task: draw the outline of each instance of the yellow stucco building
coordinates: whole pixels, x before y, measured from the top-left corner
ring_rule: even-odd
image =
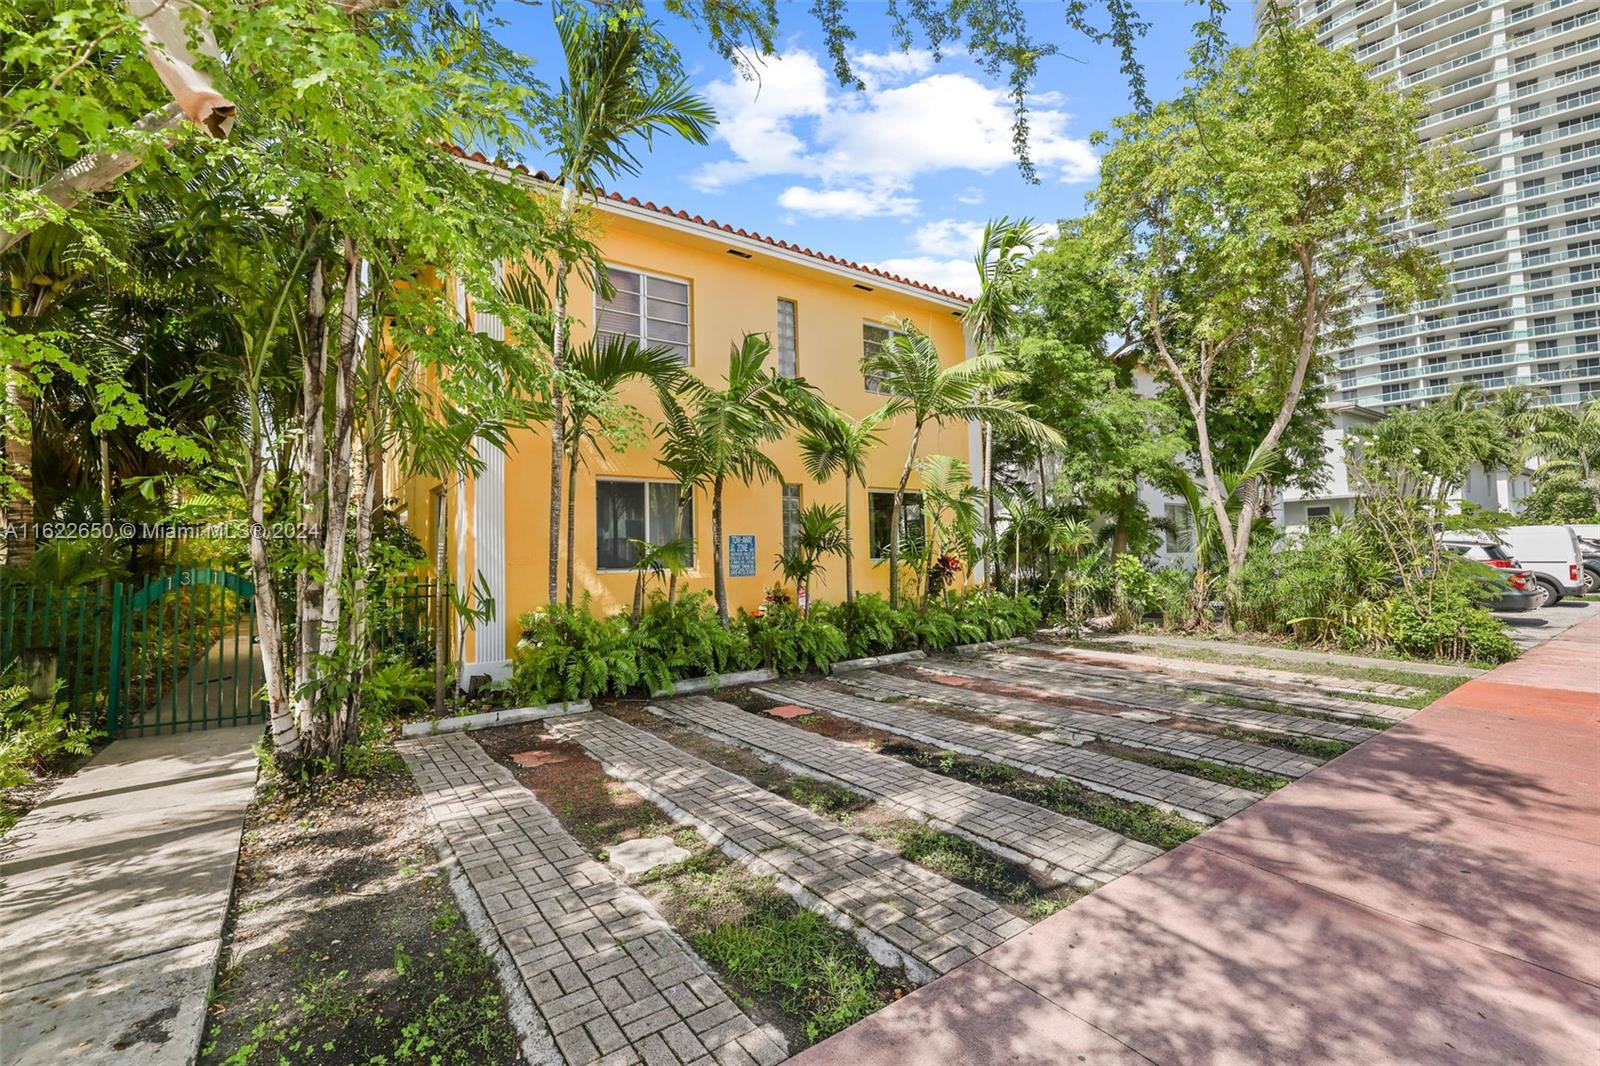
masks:
[[[964,296],[682,212],[613,194],[594,205],[600,248],[618,295],[605,303],[574,279],[570,299],[577,343],[601,330],[677,347],[691,373],[716,384],[727,371],[730,347],[749,331],[769,335],[774,349],[767,366],[807,380],[832,404],[854,418],[868,414],[885,399],[870,388],[859,367],[864,350],[886,336],[886,323],[906,319],[931,336],[947,363],[971,356],[960,317],[969,302]],[[485,447],[483,473],[451,488],[414,480],[400,489],[406,520],[430,549],[438,548],[438,515],[445,515],[445,554],[452,581],[481,574],[497,604],[496,619],[468,634],[462,675],[505,676],[523,612],[545,606],[548,574],[550,440],[545,432],[519,432],[504,453]],[[671,540],[675,516],[694,531],[694,565],[684,579],[689,589],[712,587],[711,509],[705,493],[697,493],[688,515],[674,516],[676,483],[659,463],[659,445],[652,439],[629,450],[589,452],[578,478],[575,582],[578,599],[587,591],[597,612],[631,607],[635,579],[628,539]],[[783,482],[727,485],[723,520],[730,609],[755,608],[778,576],[775,560],[800,506],[842,503],[844,488],[839,477],[819,485],[807,479],[797,444],[789,437],[773,443],[769,454],[783,473]],[[910,425],[888,424],[868,462],[867,485],[854,484],[851,504],[857,592],[887,591],[888,574],[872,544],[887,542],[889,500],[909,447]],[[925,431],[919,455],[949,454],[977,466],[977,429],[964,424]],[[843,562],[831,559],[809,592],[814,601],[843,599]],[[655,424],[661,412],[647,385],[626,386],[621,395]],[[493,333],[499,325],[483,315],[474,326]]]

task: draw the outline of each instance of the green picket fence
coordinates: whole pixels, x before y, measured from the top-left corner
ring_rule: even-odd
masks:
[[[104,588],[55,589],[28,585],[0,585],[0,667],[15,662],[30,652],[53,654],[60,696],[74,719],[115,736],[132,736],[252,723],[265,719],[262,667],[253,606],[254,588],[246,578],[220,570],[202,568],[173,571],[138,584],[120,583]],[[389,584],[374,594],[370,619],[372,643],[377,650],[427,664],[433,660],[439,614],[438,585],[420,580]]]

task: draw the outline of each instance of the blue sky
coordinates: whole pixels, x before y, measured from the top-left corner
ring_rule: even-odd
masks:
[[[664,15],[663,28],[680,48],[692,83],[714,103],[720,122],[709,146],[659,138],[640,175],[616,182],[618,191],[964,292],[973,288],[970,260],[982,222],[995,214],[1029,215],[1047,222],[1078,216],[1097,173],[1089,136],[1131,107],[1115,52],[1068,34],[1061,16],[1062,0],[1040,0],[1029,9],[1033,35],[1060,43],[1064,54],[1042,60],[1032,105],[1032,150],[1040,182],[1032,186],[1021,177],[1011,153],[1011,119],[1004,87],[958,51],[936,62],[924,49],[902,54],[894,45],[882,3],[850,3],[855,71],[868,83],[864,93],[836,84],[808,3],[781,3],[777,55],[760,61],[754,80],[743,78],[709,49],[696,29]],[[1197,8],[1169,0],[1137,5],[1152,28],[1139,47],[1153,97],[1171,96],[1179,86]],[[500,35],[509,44],[540,60],[541,74],[553,84],[561,74],[549,7],[502,2],[496,12],[509,23]],[[1250,38],[1250,5],[1238,1],[1229,15],[1229,35],[1241,44]],[[530,157],[528,165],[555,170],[548,161]]]

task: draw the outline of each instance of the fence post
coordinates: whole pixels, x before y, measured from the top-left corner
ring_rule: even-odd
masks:
[[[121,698],[124,642],[123,637],[124,618],[123,601],[123,584],[119,582],[113,585],[111,608],[111,638],[110,661],[108,672],[108,702],[107,729],[108,737],[115,738],[121,709]]]

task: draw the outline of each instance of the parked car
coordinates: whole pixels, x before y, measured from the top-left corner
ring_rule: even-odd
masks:
[[[1531,571],[1520,568],[1498,544],[1446,537],[1441,544],[1448,551],[1480,566],[1470,566],[1470,573],[1490,594],[1485,606],[1496,612],[1520,612],[1534,610],[1543,604],[1543,597]]]
[[[1553,605],[1566,595],[1582,595],[1584,590],[1583,581],[1582,553],[1577,536],[1570,527],[1562,525],[1507,526],[1497,539],[1522,567],[1533,571],[1535,579],[1546,595],[1541,606]]]
[[[1585,595],[1594,595],[1600,591],[1600,541],[1580,538],[1580,547],[1582,551],[1582,570],[1580,575]]]

